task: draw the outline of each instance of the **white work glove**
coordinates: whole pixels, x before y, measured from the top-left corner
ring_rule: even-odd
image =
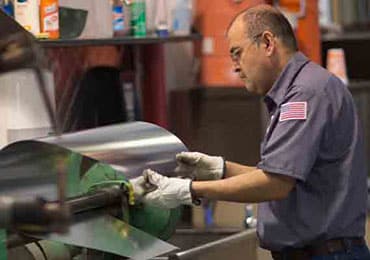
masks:
[[[183,204],[186,205],[192,205],[191,186],[191,179],[172,178],[166,177],[154,171],[148,169],[144,171],[142,176],[131,180],[130,181],[133,186],[135,197],[140,201],[146,204],[162,208],[168,209],[175,208]],[[149,188],[150,190],[145,189]]]
[[[224,172],[225,163],[223,158],[219,156],[211,156],[198,152],[182,152],[178,154],[177,153],[176,158],[178,166],[175,170],[176,173],[180,175],[190,176],[194,177],[196,181],[218,180],[223,178]]]

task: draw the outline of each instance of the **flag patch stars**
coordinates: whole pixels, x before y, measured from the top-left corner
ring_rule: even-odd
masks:
[[[303,120],[307,119],[307,102],[289,102],[282,105],[281,106],[280,113],[279,122],[283,121],[292,120]]]

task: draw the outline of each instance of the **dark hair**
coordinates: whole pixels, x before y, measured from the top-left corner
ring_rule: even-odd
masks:
[[[236,17],[241,16],[245,24],[246,32],[248,37],[252,39],[257,35],[261,34],[265,30],[271,31],[276,37],[280,38],[283,44],[289,49],[293,51],[298,51],[297,42],[293,30],[289,22],[285,16],[277,9],[271,6],[267,5],[259,5],[245,10]],[[260,39],[253,39],[257,41]]]

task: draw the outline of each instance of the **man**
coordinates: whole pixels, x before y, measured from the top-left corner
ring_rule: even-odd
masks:
[[[176,170],[193,174],[196,180],[168,178],[150,170],[143,173],[150,182],[159,188],[143,196],[142,201],[166,208],[176,207],[182,204],[190,204],[200,198],[249,203],[259,203],[257,230],[261,246],[271,251],[274,259],[326,259],[331,259],[335,256],[340,256],[344,259],[370,259],[370,254],[363,237],[365,233],[367,186],[367,177],[362,136],[353,100],[348,90],[339,79],[318,65],[310,61],[301,53],[297,51],[297,45],[293,31],[285,17],[275,8],[265,5],[260,5],[244,11],[235,18],[228,29],[227,36],[234,68],[249,91],[263,96],[271,119],[261,146],[261,160],[256,167],[251,167],[224,161],[222,157],[214,157],[199,153],[183,153],[176,155],[179,166]],[[133,181],[134,188],[138,191],[140,180]]]

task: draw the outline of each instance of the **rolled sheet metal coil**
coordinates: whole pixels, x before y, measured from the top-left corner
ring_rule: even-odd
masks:
[[[112,167],[121,172],[128,178],[136,177],[142,174],[143,169],[150,168],[163,174],[171,176],[176,165],[175,160],[175,154],[187,150],[184,144],[176,136],[164,129],[156,125],[144,122],[134,122],[104,127],[73,133],[63,135],[59,137],[50,137],[39,139],[40,141],[58,145],[112,166]]]

